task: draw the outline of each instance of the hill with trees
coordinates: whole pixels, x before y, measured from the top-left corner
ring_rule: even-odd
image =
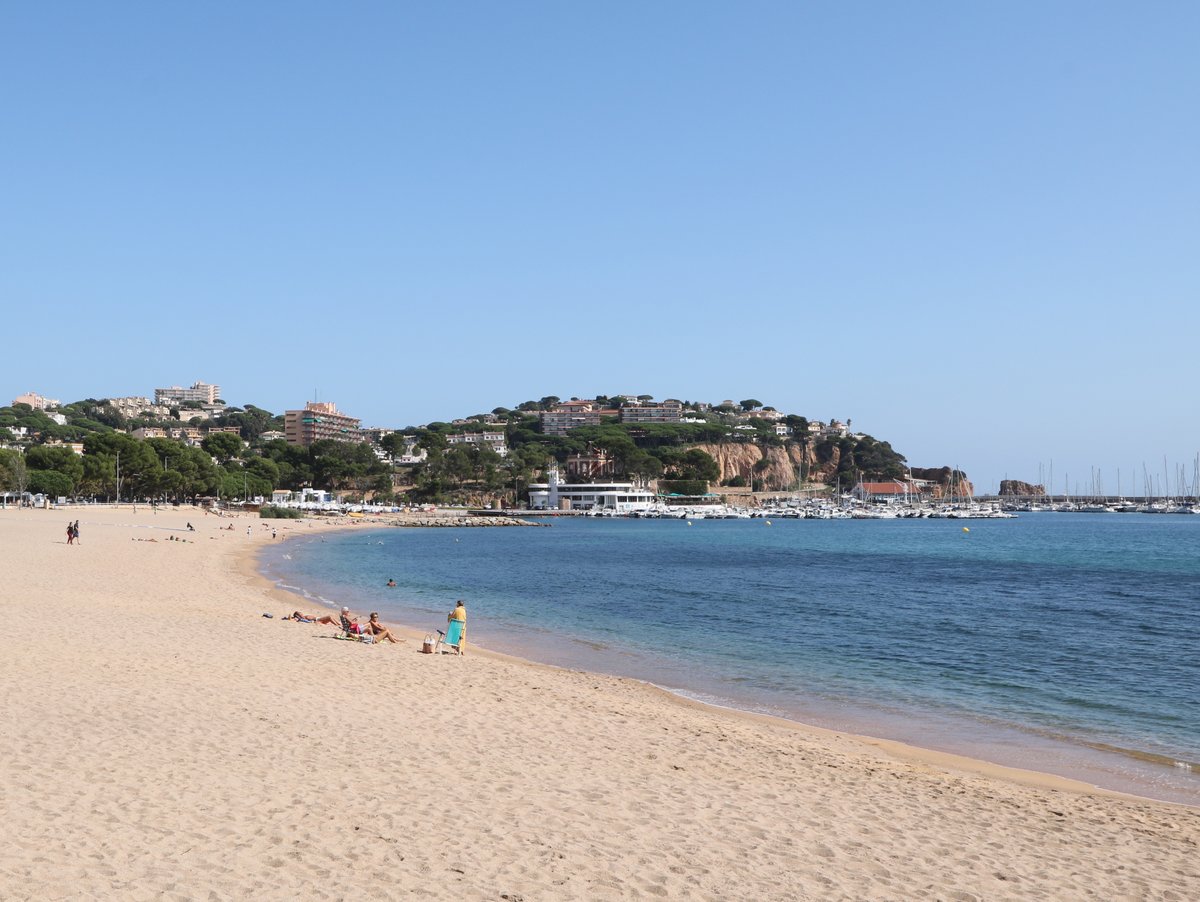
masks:
[[[684,400],[682,422],[623,422],[614,414],[556,436],[543,433],[540,415],[564,403],[555,395],[448,422],[434,422],[384,433],[377,444],[326,440],[301,448],[268,434],[282,432],[284,418],[258,406],[230,407],[211,419],[195,415],[185,402],[171,412],[171,418],[124,417],[103,399],[84,399],[49,413],[22,404],[0,409],[0,488],[11,492],[105,499],[137,497],[176,501],[216,498],[241,501],[269,496],[273,490],[317,489],[377,500],[454,501],[482,504],[497,498],[519,502],[530,483],[544,480],[551,465],[565,471],[580,461],[600,461],[604,479],[658,484],[660,491],[693,494],[723,488],[762,491],[788,491],[905,478],[907,461],[885,441],[849,431],[849,424],[812,422],[804,416],[778,413],[753,398],[714,406]],[[130,431],[172,424],[192,426],[191,441],[165,437],[135,438]],[[620,395],[588,399],[600,410],[617,412],[623,400]]]

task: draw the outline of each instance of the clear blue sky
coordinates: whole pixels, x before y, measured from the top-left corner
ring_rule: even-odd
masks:
[[[1136,470],[1190,465],[1200,446],[1196,348],[1200,329],[1200,5],[1191,2],[817,3],[53,3],[8,4],[0,14],[0,298],[5,314],[0,403],[28,389],[65,400],[131,394],[199,380],[219,383],[227,400],[280,411],[319,396],[372,425],[406,425],[470,414],[543,396],[627,392],[716,401],[751,397],[813,419],[852,418],[854,428],[888,440],[916,466],[960,465],[985,492],[1005,476],[1035,481],[1054,459],[1055,486],[1087,487],[1094,467],[1112,492]]]

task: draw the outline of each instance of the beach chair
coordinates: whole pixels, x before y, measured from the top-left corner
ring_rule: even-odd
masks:
[[[341,621],[342,633],[338,638],[346,640],[362,642],[368,644],[374,643],[375,637],[369,633],[358,632],[359,625],[351,623],[347,617],[342,616]]]
[[[458,653],[462,653],[462,636],[465,622],[460,620],[450,620],[445,631],[441,630],[437,630],[439,638],[434,650],[436,654],[442,644],[454,649]]]

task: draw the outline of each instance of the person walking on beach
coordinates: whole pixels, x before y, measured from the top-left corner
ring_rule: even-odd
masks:
[[[74,529],[74,524],[70,522],[69,523],[66,531],[67,535],[67,544],[72,545],[74,541],[75,534]]]
[[[73,533],[74,544],[80,544],[80,535],[79,520],[77,519],[72,525],[71,529]]]

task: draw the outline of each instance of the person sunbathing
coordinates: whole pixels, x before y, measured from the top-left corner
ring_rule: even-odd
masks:
[[[340,627],[347,633],[355,635],[373,635],[368,626],[358,623],[356,618],[350,616],[348,607],[343,607],[340,617]]]
[[[327,624],[335,626],[339,625],[337,621],[333,619],[331,615],[308,616],[298,611],[294,611],[290,617],[285,619],[290,619],[297,622]]]
[[[372,612],[369,617],[369,621],[367,627],[377,641],[385,640],[392,643],[397,643],[398,641],[389,630],[380,623],[378,617],[378,613]]]

